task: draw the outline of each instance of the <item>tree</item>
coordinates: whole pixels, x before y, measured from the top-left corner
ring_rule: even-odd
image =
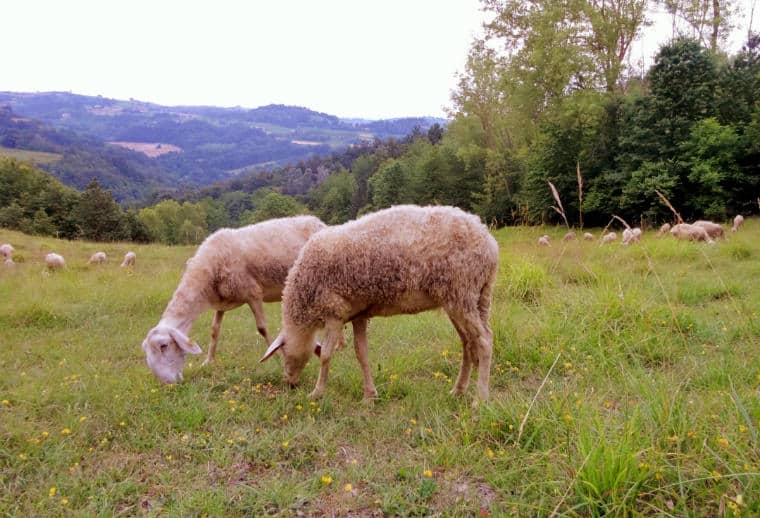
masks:
[[[87,185],[81,197],[76,210],[77,220],[79,224],[82,237],[89,240],[102,241],[124,239],[128,237],[125,231],[122,212],[109,191],[103,189],[94,177]]]
[[[345,169],[331,175],[323,182],[311,190],[309,194],[315,214],[323,221],[328,224],[338,224],[346,222],[353,217],[352,210],[352,199],[357,188],[357,182],[353,175]]]
[[[263,198],[253,211],[247,217],[245,223],[250,224],[257,223],[269,219],[299,215],[307,213],[306,207],[290,196],[271,191],[263,197]]]

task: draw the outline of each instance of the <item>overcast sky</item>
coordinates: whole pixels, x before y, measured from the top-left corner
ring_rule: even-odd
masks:
[[[342,117],[381,118],[424,115],[444,116],[443,108],[450,105],[450,93],[456,83],[456,73],[463,70],[468,48],[486,16],[479,9],[479,0],[216,0],[212,1],[136,0],[123,1],[95,0],[5,0],[0,11],[4,20],[0,32],[0,91],[42,91],[57,90],[122,99],[131,98],[168,105],[195,104],[253,107],[273,103],[303,106]],[[647,67],[660,42],[670,37],[668,20],[647,31],[648,39],[633,48],[632,59],[644,58]],[[755,0],[738,0],[748,6]]]

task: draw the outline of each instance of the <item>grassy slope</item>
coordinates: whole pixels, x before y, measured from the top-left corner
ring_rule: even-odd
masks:
[[[0,515],[100,514],[239,515],[335,513],[470,516],[487,506],[491,514],[548,515],[556,508],[565,516],[612,514],[730,515],[733,506],[747,515],[760,515],[760,322],[760,220],[749,220],[740,233],[713,247],[645,236],[644,245],[631,247],[557,242],[561,229],[546,229],[556,240],[549,250],[534,246],[543,229],[521,228],[497,231],[503,258],[491,316],[496,339],[490,403],[477,409],[447,393],[461,356],[457,336],[441,312],[371,321],[369,353],[381,399],[373,405],[361,403],[361,376],[350,346],[334,358],[327,398],[313,404],[306,398],[316,378],[317,362],[310,362],[299,389],[285,389],[278,362],[256,363],[264,347],[247,308],[225,316],[216,365],[200,368],[201,359],[192,359],[183,385],[161,388],[148,372],[139,346],[147,330],[156,324],[193,248],[64,242],[0,230],[0,242],[12,242],[21,261],[13,270],[0,269],[0,429]],[[44,276],[41,259],[49,249],[67,256],[68,270]],[[198,320],[192,334],[206,349],[211,313]],[[524,415],[558,354],[560,358],[531,409],[521,438],[517,433]],[[105,267],[86,267],[88,255],[102,248],[112,257]],[[137,267],[130,273],[117,267],[126,249],[137,251]],[[270,328],[278,329],[278,305],[267,306]]]
[[[33,151],[10,148],[0,146],[0,156],[4,156],[18,160],[31,162],[36,165],[43,165],[52,163],[58,161],[62,155],[56,153],[52,153],[37,151]]]

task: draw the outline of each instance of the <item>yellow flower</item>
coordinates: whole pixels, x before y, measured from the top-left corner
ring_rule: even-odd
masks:
[[[691,439],[695,439],[697,436],[697,434],[693,431],[688,431],[687,433],[687,437]]]
[[[674,442],[679,441],[679,436],[677,435],[672,435],[667,437],[668,440]]]
[[[61,430],[61,434],[64,435],[70,435],[72,433],[70,429],[69,428],[65,428]]]
[[[122,420],[119,424],[120,427],[125,427],[126,425],[127,424],[123,421]]]
[[[53,497],[55,496],[57,492],[57,488],[55,487],[51,487],[49,490],[49,497]]]
[[[326,485],[329,485],[332,481],[332,480],[331,476],[327,475],[323,475],[321,478],[321,482]]]
[[[68,499],[64,497],[65,498],[61,498],[60,503],[65,506],[66,505],[68,505],[69,501]]]
[[[281,418],[282,421],[287,421],[288,419],[288,415],[286,414],[284,414]]]
[[[285,441],[281,443],[283,448],[288,448],[289,445],[289,441]]]
[[[739,433],[746,433],[748,429],[747,427],[743,425],[739,425],[738,429]]]
[[[171,461],[173,458],[173,456],[171,455],[166,455],[165,457],[167,461]]]
[[[390,380],[393,381],[397,380],[398,378],[399,377],[395,374],[391,374],[389,377]]]
[[[50,432],[44,431],[41,433],[42,437],[48,437],[49,433]]]
[[[352,484],[348,483],[349,484],[345,484],[344,489],[347,492],[349,492],[353,490],[353,488]]]
[[[87,420],[87,416],[82,416],[79,418],[79,422],[81,423]]]
[[[655,478],[660,481],[664,479],[663,475],[659,472],[655,474]]]
[[[296,407],[297,411],[301,411],[303,408],[301,404],[298,404]]]
[[[570,423],[573,419],[573,418],[569,413],[565,413],[563,417],[564,420],[568,423]]]
[[[416,425],[417,423],[416,419],[412,418],[408,421],[413,425]]]
[[[486,452],[487,455],[489,459],[493,459],[495,455],[494,451],[492,449],[488,448]]]
[[[21,460],[25,460],[27,459],[27,455],[23,453],[20,453],[18,456],[19,459]]]
[[[720,478],[721,475],[719,471],[715,470],[712,470],[710,473],[710,475],[714,478]]]
[[[423,471],[423,476],[430,478],[434,475],[433,474],[431,470],[428,469]]]
[[[725,438],[723,437],[719,437],[717,440],[718,444],[722,446],[723,447],[728,447],[729,445],[729,441]]]
[[[3,400],[2,401],[2,405],[5,406],[10,406],[10,401],[6,399],[5,399]]]

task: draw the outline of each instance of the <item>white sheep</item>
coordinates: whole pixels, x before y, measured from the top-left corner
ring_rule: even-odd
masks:
[[[107,256],[104,252],[100,251],[95,253],[89,258],[88,263],[89,264],[102,264],[106,262],[107,260]]]
[[[568,241],[577,239],[576,238],[576,233],[572,231],[568,231],[563,237],[563,241]]]
[[[120,265],[121,268],[128,267],[134,267],[136,259],[136,255],[133,251],[128,251],[125,255],[123,261]]]
[[[628,246],[633,243],[639,243],[642,233],[641,229],[637,227],[633,228],[628,228],[624,229],[622,236],[622,245]]]
[[[588,232],[585,232],[583,235],[583,239],[589,241],[594,239],[594,235]]]
[[[188,335],[193,323],[198,316],[208,309],[215,309],[210,342],[205,365],[214,360],[218,336],[224,313],[247,303],[254,315],[259,332],[269,345],[263,303],[280,301],[287,273],[304,244],[313,234],[327,226],[313,215],[270,220],[237,229],[221,229],[206,238],[187,265],[181,280],[157,325],[149,331],[142,345],[149,367],[162,383],[174,383],[181,380],[186,354],[201,354],[200,346],[189,341]]]
[[[656,232],[656,237],[661,237],[668,234],[669,233],[671,229],[671,225],[668,223],[664,223],[659,229],[657,233]]]
[[[65,262],[64,257],[56,253],[50,253],[46,255],[45,260],[46,265],[49,270],[54,270],[61,269],[65,267]]]
[[[617,234],[614,232],[608,232],[610,233],[604,235],[602,238],[601,243],[602,245],[610,243],[616,240],[617,240]]]
[[[365,399],[377,396],[368,361],[367,325],[370,317],[417,313],[441,307],[446,312],[462,340],[463,360],[452,393],[461,394],[466,390],[473,365],[478,367],[477,397],[481,400],[487,399],[492,351],[492,332],[488,322],[492,293],[498,266],[498,244],[478,217],[453,207],[424,207],[405,205],[379,211],[339,226],[331,227],[313,236],[304,247],[288,276],[283,296],[282,313],[282,330],[260,361],[264,361],[278,350],[282,352],[286,381],[293,386],[314,351],[320,356],[321,368],[312,398],[323,396],[326,386],[330,359],[345,323],[352,322],[356,355],[363,373],[363,392]],[[315,347],[315,335],[320,328],[325,328],[325,340],[321,347]]]
[[[707,232],[711,239],[724,238],[724,231],[723,227],[719,224],[715,223],[711,221],[702,220],[698,220],[693,223],[693,225],[698,226],[704,228]]]
[[[733,220],[733,225],[731,231],[734,232],[738,231],[741,226],[744,222],[745,218],[741,215],[737,215]]]
[[[15,263],[11,257],[7,257],[4,261],[4,265],[7,267],[12,267],[16,264]]]
[[[12,245],[11,245],[7,243],[0,245],[0,256],[1,256],[5,258],[11,258],[15,250]]]
[[[539,238],[537,242],[539,246],[544,246],[548,247],[552,245],[550,245],[549,236],[546,234]]]
[[[704,241],[708,243],[713,243],[713,242],[705,228],[691,224],[681,223],[673,226],[670,231],[670,234],[677,239],[695,241]]]

